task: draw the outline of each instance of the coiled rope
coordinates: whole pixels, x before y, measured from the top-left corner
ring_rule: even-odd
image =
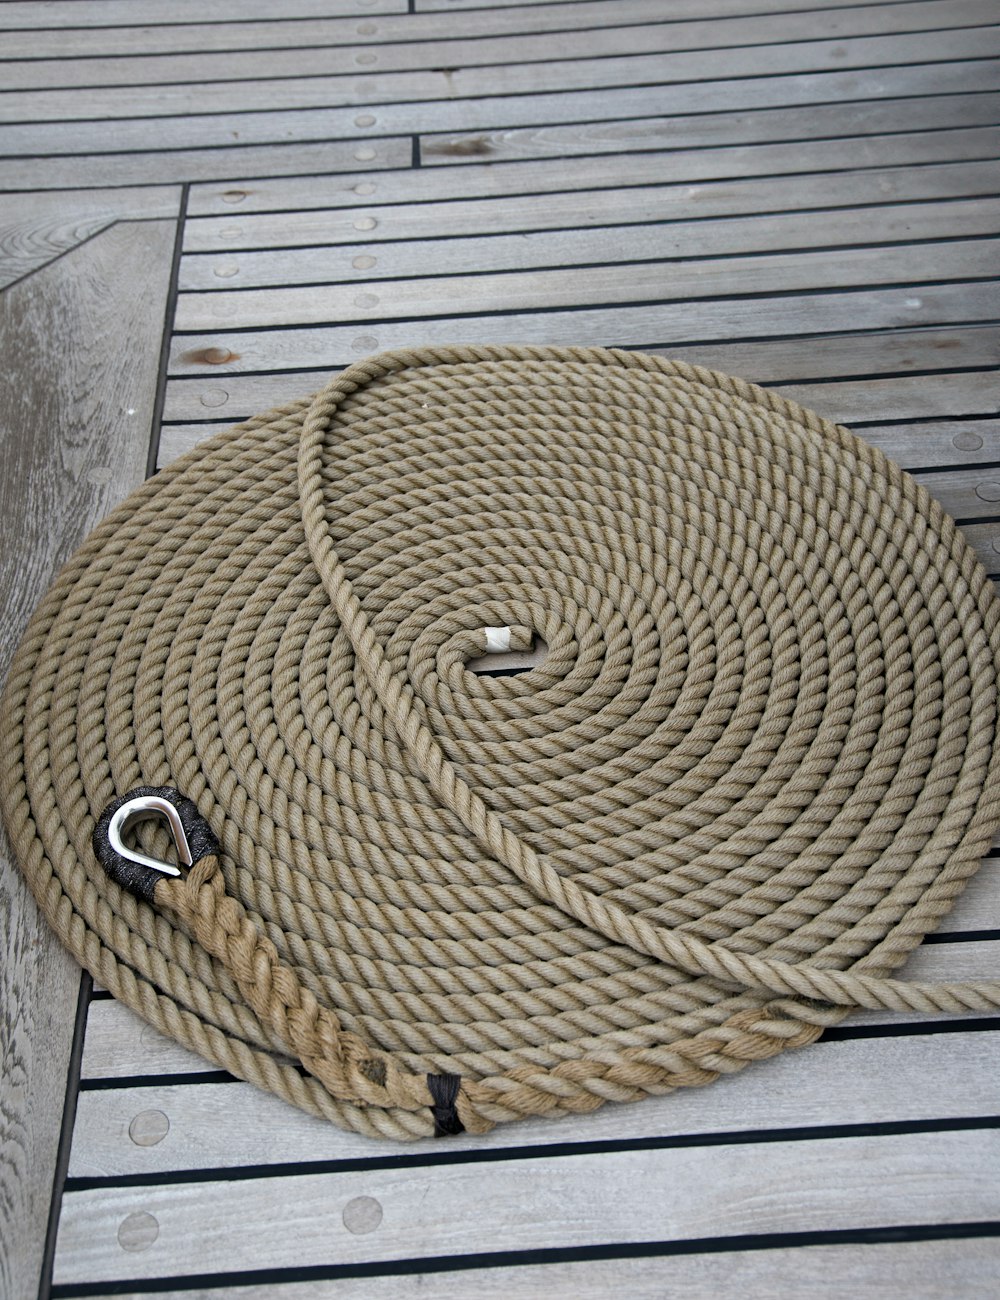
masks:
[[[676,362],[604,349],[467,347],[386,354],[350,367],[321,392],[212,438],[137,490],[72,557],[34,617],[13,665],[2,704],[4,818],[18,857],[49,922],[94,977],[158,1028],[224,1068],[344,1127],[394,1137],[487,1128],[526,1115],[577,1112],[709,1081],[817,1036],[854,1006],[952,1013],[1000,1006],[1000,982],[930,985],[887,978],[951,907],[1000,823],[1000,748],[996,745],[1000,600],[954,524],[915,481],[851,434],[765,389]],[[90,845],[101,810],[133,787],[166,785],[192,799],[221,845],[183,877],[158,882],[152,907],[108,879]],[[493,644],[525,648],[536,635],[548,646],[544,663],[518,676],[480,677],[465,665]],[[142,843],[163,857],[165,832],[146,828]]]

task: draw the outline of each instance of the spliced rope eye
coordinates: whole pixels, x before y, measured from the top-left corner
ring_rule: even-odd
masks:
[[[1000,982],[930,985],[889,978],[964,888],[1000,823],[1000,746],[996,745],[1000,599],[954,524],[911,478],[851,434],[771,392],[714,373],[640,354],[583,349],[478,347],[389,354],[352,366],[315,397],[269,413],[207,442],[136,491],[72,557],[35,615],[13,664],[1,706],[3,812],[15,850],[43,910],[64,942],[107,988],[157,1027],[223,1067],[347,1128],[394,1137],[477,1131],[524,1115],[574,1112],[705,1082],[816,1037],[854,1006],[952,1013],[1000,1006]],[[527,671],[492,679],[466,667],[482,654],[525,650],[537,638],[546,655]]]

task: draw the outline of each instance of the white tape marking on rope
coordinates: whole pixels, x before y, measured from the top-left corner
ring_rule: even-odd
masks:
[[[485,648],[486,653],[502,653],[510,650],[511,636],[511,627],[503,627],[488,627],[484,628],[486,641]]]

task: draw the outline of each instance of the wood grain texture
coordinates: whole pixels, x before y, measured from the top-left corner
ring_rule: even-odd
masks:
[[[21,630],[57,568],[99,519],[143,478],[157,378],[161,331],[174,242],[174,222],[121,223],[0,295],[0,350],[9,382],[0,392],[0,433],[4,469],[0,477],[0,583],[6,595],[0,649],[0,673],[5,673]],[[0,1040],[3,1069],[0,1099],[0,1295],[32,1296],[37,1285],[53,1178],[80,975],[77,965],[62,951],[38,912],[3,840],[0,851]]]
[[[742,1144],[474,1163],[157,1186],[72,1192],[64,1200],[54,1271],[56,1283],[236,1272],[252,1257],[259,1268],[298,1268],[325,1264],[618,1243],[873,1227],[897,1223],[954,1223],[988,1219],[1000,1213],[1000,1189],[995,1174],[1000,1132],[984,1130],[766,1143],[749,1152]],[[118,1239],[124,1220],[138,1212],[154,1219],[155,1237],[144,1250],[123,1250]],[[351,1228],[351,1209],[360,1197],[378,1202],[370,1231]],[[295,1205],[295,1232],[274,1231],[274,1206]]]
[[[676,1253],[652,1258],[630,1257],[491,1268],[475,1268],[426,1274],[397,1274],[390,1277],[347,1277],[290,1283],[159,1291],[160,1300],[331,1300],[423,1300],[432,1293],[436,1300],[531,1300],[605,1300],[617,1294],[636,1300],[715,1300],[738,1287],[741,1300],[775,1300],[779,1297],[815,1300],[941,1300],[961,1287],[964,1300],[994,1300],[996,1276],[1000,1273],[1000,1241],[994,1235],[950,1240],[810,1246],[807,1250],[774,1248],[701,1254]],[[145,1300],[149,1292],[115,1291],[116,1300]]]
[[[97,190],[79,190],[70,195],[46,193],[12,193],[0,195],[0,288],[5,287],[118,221],[132,219],[177,218],[180,202],[180,191],[177,187],[151,186],[138,189],[120,189],[112,192]]]
[[[712,1085],[709,1090],[687,1089],[629,1106],[608,1105],[589,1116],[549,1121],[539,1119],[506,1126],[482,1137],[459,1136],[448,1144],[448,1153],[579,1142],[636,1141],[662,1135],[697,1135],[816,1126],[975,1117],[990,1114],[1000,1101],[1000,1089],[992,1067],[999,1049],[995,1033],[967,1031],[948,1035],[949,1071],[939,1070],[943,1042],[937,1034],[833,1041],[762,1062]],[[397,1154],[441,1154],[441,1144],[430,1138],[417,1144],[372,1141],[301,1114],[273,1096],[244,1083],[193,1083],[91,1090],[80,1094],[69,1173],[70,1178],[120,1177],[169,1171],[369,1159]],[[166,1117],[152,1133],[159,1138],[152,1146],[140,1143],[142,1118],[152,1113]],[[913,1089],[914,1077],[926,1080],[923,1089]]]
[[[630,5],[623,26],[591,24],[615,18],[613,5],[595,14],[589,4],[566,7],[561,26],[547,33],[537,19],[560,22],[553,5],[523,12],[483,9],[447,18],[426,14],[383,20],[375,32],[368,31],[373,24],[334,19],[245,25],[267,51],[267,72],[270,78],[373,74],[440,66],[463,68],[509,63],[528,65],[547,61],[764,45],[773,42],[809,41],[968,27],[991,23],[997,13],[991,0],[952,0],[945,14],[935,0],[919,0],[879,9],[866,6],[822,11],[761,14],[713,20],[640,22],[641,8]],[[213,24],[207,44],[203,30],[191,32],[185,53],[151,53],[141,59],[143,85],[251,80],[262,75],[260,50],[232,48],[227,41],[233,31]],[[31,58],[4,63],[4,88],[61,89],[134,85],[138,77],[134,60],[78,56],[72,60]],[[498,19],[518,24],[512,34],[492,35]],[[143,29],[132,29],[132,54],[145,48]],[[216,34],[220,49],[211,49]]]

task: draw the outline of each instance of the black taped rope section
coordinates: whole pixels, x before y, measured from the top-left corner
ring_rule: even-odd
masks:
[[[456,1135],[466,1131],[457,1113],[456,1103],[461,1080],[461,1075],[452,1073],[436,1074],[430,1073],[426,1075],[428,1088],[432,1097],[432,1112],[435,1124],[435,1137]]]

